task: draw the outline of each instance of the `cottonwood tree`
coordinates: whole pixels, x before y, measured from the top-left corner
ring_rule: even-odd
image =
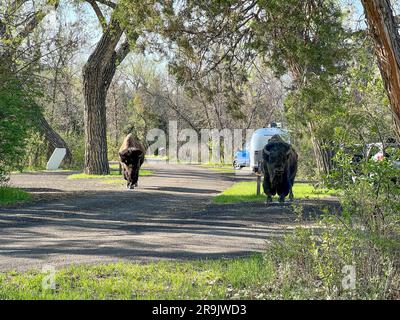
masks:
[[[117,50],[117,48],[124,33],[124,30],[117,18],[118,4],[111,1],[103,1],[87,0],[86,2],[92,7],[97,16],[102,29],[102,35],[95,48],[89,57],[83,69],[83,80],[85,107],[84,111],[85,131],[85,173],[90,174],[109,174],[109,166],[107,157],[106,110],[106,98],[108,90],[115,73],[118,64],[122,62],[129,52],[129,43],[126,39]],[[109,20],[108,22],[99,4],[106,6],[111,11]]]
[[[400,140],[400,46],[399,21],[394,14],[390,0],[361,0],[363,5],[366,19],[370,32],[374,40],[374,45],[380,71],[388,94],[398,137]]]
[[[106,96],[117,67],[126,57],[141,35],[145,34],[147,30],[152,30],[154,25],[158,23],[158,18],[164,7],[164,1],[144,0],[122,0],[118,1],[102,0],[85,0],[93,9],[102,28],[102,35],[95,48],[91,54],[83,69],[85,108],[85,172],[89,174],[109,174],[109,167],[107,159],[106,106]],[[165,1],[169,7],[172,7],[172,1]],[[107,9],[107,15],[102,9]]]

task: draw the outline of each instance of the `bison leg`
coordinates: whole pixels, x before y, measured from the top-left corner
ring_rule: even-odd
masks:
[[[124,179],[128,181],[128,174],[124,166],[123,169],[123,173]]]
[[[268,205],[272,202],[272,196],[271,195],[267,195],[267,198],[265,204]]]
[[[285,199],[285,194],[284,196],[283,194],[279,196],[279,201],[280,203],[284,203]]]
[[[264,173],[263,186],[263,190],[267,197],[265,204],[268,205],[271,203],[272,203],[272,195],[275,195],[276,191],[276,188],[272,186],[271,185],[269,175],[267,170],[265,170]]]
[[[291,187],[290,189],[289,195],[289,199],[292,203],[294,199],[294,197],[293,192]]]

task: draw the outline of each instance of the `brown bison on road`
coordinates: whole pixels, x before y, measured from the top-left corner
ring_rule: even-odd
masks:
[[[298,155],[291,145],[283,141],[279,135],[274,135],[263,149],[263,163],[264,179],[263,186],[264,192],[267,196],[267,204],[271,202],[273,195],[278,194],[279,196],[279,202],[283,203],[288,193],[290,200],[293,200],[293,194],[292,189],[297,170]]]
[[[119,150],[119,154],[121,165],[123,169],[124,179],[127,180],[127,189],[134,189],[134,187],[138,185],[139,170],[144,161],[145,153],[145,149],[141,143],[130,134],[128,134],[125,138]]]

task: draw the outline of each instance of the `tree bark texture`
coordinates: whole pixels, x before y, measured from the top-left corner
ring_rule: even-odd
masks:
[[[379,67],[388,95],[395,123],[397,136],[400,140],[400,38],[398,26],[396,22],[390,2],[390,0],[361,0],[370,32],[374,40],[375,50],[378,60]]]
[[[95,49],[89,58],[83,70],[84,93],[85,103],[84,115],[85,129],[85,173],[90,174],[109,174],[109,165],[107,155],[106,112],[106,98],[109,87],[115,73],[117,65],[125,58],[129,51],[129,46],[128,42],[124,42],[116,52],[115,50],[124,32],[116,21],[112,20],[104,31],[102,36]]]

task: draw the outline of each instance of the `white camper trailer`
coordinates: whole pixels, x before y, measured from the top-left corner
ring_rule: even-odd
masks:
[[[290,143],[290,139],[288,130],[282,128],[275,124],[272,124],[271,127],[257,129],[253,134],[250,141],[250,167],[253,172],[259,172],[259,164],[262,159],[262,150],[266,144],[267,144],[271,137],[277,134],[281,136],[284,141]]]

